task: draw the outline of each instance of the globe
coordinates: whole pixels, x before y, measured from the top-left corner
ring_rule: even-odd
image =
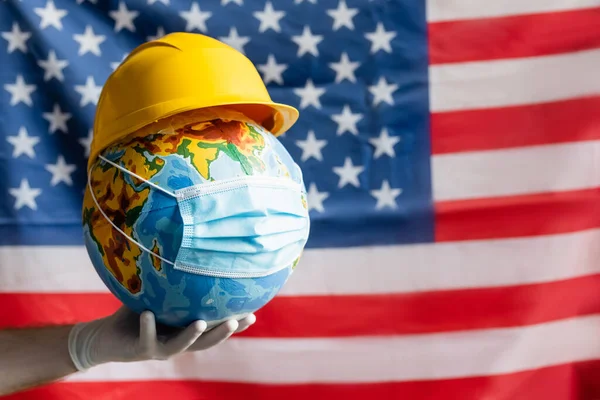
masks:
[[[275,297],[289,278],[300,258],[269,275],[255,278],[226,278],[198,275],[177,270],[154,255],[140,248],[135,242],[173,262],[177,256],[183,233],[183,226],[176,199],[163,194],[157,189],[98,158],[91,165],[89,175],[89,187],[84,196],[82,211],[83,230],[85,245],[94,268],[106,286],[124,305],[136,312],[151,310],[159,323],[182,328],[198,318],[207,321],[209,327],[230,318],[238,319],[260,309]],[[279,140],[263,128],[251,122],[220,119],[196,122],[192,119],[170,131],[131,136],[116,143],[101,153],[105,158],[171,192],[194,185],[247,175],[258,175],[282,177],[302,184],[301,172]],[[105,215],[101,213],[89,191],[94,190],[96,200]],[[303,194],[299,200],[307,208],[306,198]],[[113,227],[106,219],[111,220],[123,233]],[[136,241],[129,240],[123,232]]]

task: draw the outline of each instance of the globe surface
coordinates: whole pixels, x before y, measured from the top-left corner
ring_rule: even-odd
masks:
[[[183,233],[183,225],[176,199],[169,196],[98,158],[91,166],[89,178],[90,187],[86,190],[82,212],[85,245],[95,270],[112,293],[128,307],[137,312],[152,310],[158,321],[171,326],[184,326],[197,319],[204,319],[211,326],[228,318],[240,318],[263,307],[279,292],[298,263],[298,259],[271,275],[254,278],[225,278],[205,276],[180,271],[139,247],[111,225],[98,209],[90,194],[93,189],[97,201],[104,213],[116,226],[133,239],[167,260],[174,261],[178,253]],[[145,179],[171,192],[194,185],[247,175],[257,175],[283,177],[302,183],[301,172],[279,140],[259,126],[244,122],[220,120],[192,122],[168,134],[157,133],[141,137],[133,137],[113,145],[102,153],[104,157]],[[306,209],[306,198],[303,194],[299,200]]]

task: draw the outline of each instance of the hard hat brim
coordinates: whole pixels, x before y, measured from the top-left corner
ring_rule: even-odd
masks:
[[[299,113],[297,109],[291,106],[285,104],[272,102],[259,102],[247,103],[242,102],[238,103],[234,103],[222,104],[223,107],[241,112],[272,133],[273,135],[278,136],[289,130],[297,121],[299,117]]]
[[[112,121],[115,127],[128,127],[114,130],[108,134],[104,132],[98,136],[94,134],[90,148],[90,156],[88,160],[88,168],[101,151],[138,130],[160,119],[168,118],[178,114],[193,110],[206,108],[217,109],[221,108],[239,112],[267,130],[277,137],[291,128],[297,121],[299,117],[299,111],[295,108],[285,104],[273,102],[225,102],[208,106],[202,102],[186,101],[178,100],[179,106],[172,101],[154,106],[152,110],[147,109],[125,116],[123,120]],[[164,109],[162,113],[159,109]]]

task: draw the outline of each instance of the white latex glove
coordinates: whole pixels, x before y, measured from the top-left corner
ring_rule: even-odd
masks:
[[[69,353],[73,362],[78,370],[83,371],[96,365],[112,362],[128,362],[150,360],[166,360],[182,352],[204,350],[214,346],[224,341],[234,333],[243,331],[255,322],[256,317],[252,314],[239,321],[233,320],[227,321],[204,333],[207,327],[206,321],[196,321],[184,329],[164,329],[172,332],[161,336],[157,330],[157,325],[154,314],[148,310],[139,315],[123,306],[112,315],[101,319],[75,325],[70,332],[68,343]]]

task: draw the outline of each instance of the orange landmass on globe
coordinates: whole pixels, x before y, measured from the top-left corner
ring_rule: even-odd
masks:
[[[264,169],[264,165],[259,157],[255,157],[256,153],[265,148],[264,137],[242,122],[234,121],[211,120],[213,121],[192,122],[177,129],[172,133],[153,135],[142,137],[135,137],[119,147],[123,148],[136,148],[144,150],[153,155],[164,156],[177,153],[188,159],[202,177],[210,180],[210,165],[222,151],[235,161],[240,162],[245,172],[250,175],[254,169]]]
[[[98,210],[90,194],[86,193],[84,197],[84,220],[89,228],[90,234],[98,245],[104,264],[118,281],[131,293],[138,293],[142,286],[136,261],[143,251],[110,225]],[[141,209],[147,197],[149,190],[145,189],[137,192],[122,179],[115,179],[115,169],[109,169],[95,168],[91,177],[91,186],[97,200],[107,217],[120,229],[129,236],[133,235],[132,224],[127,219],[127,210]],[[119,170],[118,174],[123,174]]]

